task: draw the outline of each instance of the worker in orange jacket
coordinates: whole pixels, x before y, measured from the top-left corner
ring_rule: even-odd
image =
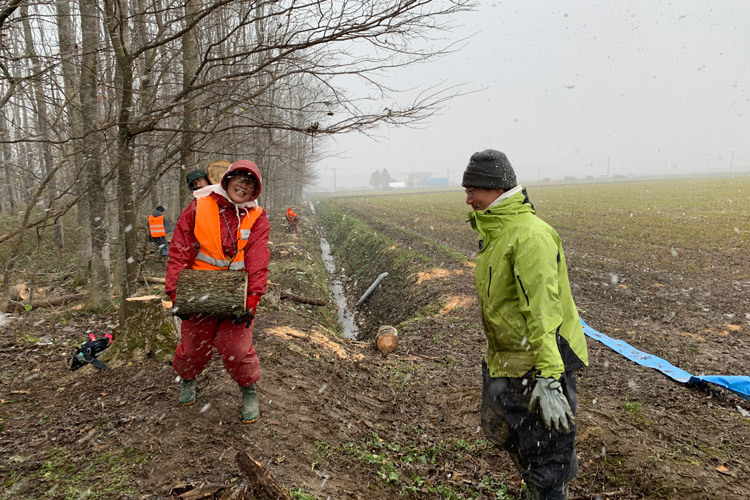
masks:
[[[261,175],[256,164],[245,159],[233,163],[218,184],[207,186],[193,193],[196,197],[183,211],[178,221],[169,251],[166,273],[165,293],[173,300],[175,313],[183,319],[181,326],[181,341],[175,352],[172,366],[182,380],[178,402],[186,407],[196,401],[196,377],[200,375],[211,359],[215,348],[221,357],[226,370],[239,385],[242,395],[241,420],[245,423],[256,422],[260,416],[256,385],[260,377],[259,361],[253,342],[253,328],[256,309],[261,297],[265,293],[270,255],[268,244],[270,227],[266,213],[256,202],[261,190]],[[247,273],[246,317],[237,319],[208,316],[186,316],[180,313],[181,298],[176,282],[181,271],[185,268]]]
[[[161,257],[167,257],[169,244],[167,240],[167,235],[173,231],[168,220],[164,214],[165,210],[164,206],[157,206],[149,217],[149,235],[150,241],[156,244]]]
[[[287,232],[294,232],[295,234],[299,234],[298,219],[298,215],[294,212],[291,207],[287,209],[286,217],[288,223]]]

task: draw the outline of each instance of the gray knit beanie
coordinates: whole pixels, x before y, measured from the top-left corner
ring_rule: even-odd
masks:
[[[502,189],[506,191],[517,186],[516,176],[514,170],[505,154],[499,151],[491,149],[487,149],[480,152],[474,153],[471,157],[463,175],[462,187],[477,187],[489,189]]]

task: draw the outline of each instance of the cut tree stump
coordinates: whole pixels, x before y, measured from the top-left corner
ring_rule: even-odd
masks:
[[[395,327],[388,325],[383,325],[378,330],[376,340],[377,345],[380,351],[387,354],[395,350],[398,343],[398,333]]]
[[[244,272],[203,270],[184,269],[179,276],[176,288],[176,306],[181,314],[192,315],[204,315],[228,318],[240,316],[246,312],[247,286],[248,275]]]
[[[247,477],[249,482],[243,498],[249,499],[266,500],[292,500],[289,492],[278,484],[264,468],[261,463],[258,462],[244,452],[240,450],[236,456],[236,460],[241,470]]]
[[[171,359],[178,342],[179,337],[176,323],[167,304],[158,295],[127,298],[124,302],[119,312],[119,329],[112,344],[101,356],[101,360],[112,367],[132,362],[139,362],[147,359],[154,359],[158,361],[167,361]]]

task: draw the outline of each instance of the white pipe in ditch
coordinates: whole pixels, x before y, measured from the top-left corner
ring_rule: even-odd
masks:
[[[384,278],[388,275],[388,272],[384,272],[378,276],[378,277],[373,283],[366,291],[356,303],[356,307],[359,307],[369,296],[372,293],[382,280]]]

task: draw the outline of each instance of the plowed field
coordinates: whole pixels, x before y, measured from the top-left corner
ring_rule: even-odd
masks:
[[[252,456],[297,499],[522,498],[524,490],[508,457],[485,441],[479,428],[480,364],[484,341],[473,288],[476,237],[466,223],[462,191],[331,198],[318,202],[315,212],[301,207],[301,236],[284,234],[281,214],[273,214],[272,291],[260,304],[254,338],[261,361],[261,421],[245,426],[239,420],[239,392],[216,358],[198,380],[198,403],[187,409],[176,404],[179,385],[170,366],[150,361],[100,372],[89,366],[72,373],[67,369],[66,356],[92,332],[116,331],[116,314],[87,315],[67,307],[3,316],[0,325],[0,493],[5,498],[241,498],[247,481],[233,458],[239,450]],[[559,230],[566,251],[574,297],[584,320],[594,329],[658,356],[693,374],[750,375],[750,178],[642,183],[528,187],[538,214]],[[594,341],[589,341],[591,366],[579,374],[578,451],[582,471],[571,484],[570,499],[745,499],[750,487],[750,403],[716,386],[684,386],[653,370],[636,365]],[[315,307],[287,299],[279,291],[325,299],[329,294],[319,248],[320,236],[327,236],[352,305],[382,271],[390,274],[356,314],[364,339],[350,342],[337,335],[333,305]],[[399,328],[399,347],[386,357],[373,346],[372,333],[383,323]]]

